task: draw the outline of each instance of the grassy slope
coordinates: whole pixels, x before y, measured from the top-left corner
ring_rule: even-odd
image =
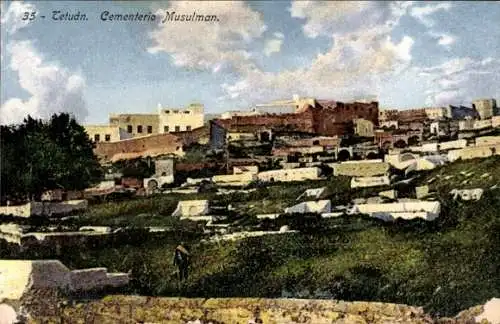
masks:
[[[349,300],[375,300],[425,306],[427,311],[449,315],[471,306],[483,303],[489,298],[500,295],[500,190],[488,190],[479,202],[459,202],[450,200],[446,193],[453,188],[481,187],[488,188],[500,181],[500,158],[493,158],[460,162],[423,174],[417,182],[421,184],[438,175],[455,175],[451,179],[432,182],[431,189],[439,190],[439,196],[445,199],[440,219],[432,223],[417,221],[388,224],[376,220],[360,217],[347,217],[325,220],[302,217],[302,224],[295,222],[293,226],[302,228],[302,233],[248,239],[244,241],[205,245],[197,244],[199,237],[186,238],[181,234],[146,240],[135,245],[124,245],[96,250],[80,249],[79,253],[66,254],[61,259],[71,267],[107,266],[112,271],[132,271],[134,278],[130,292],[151,295],[178,295],[211,297],[246,296],[277,297],[285,290],[297,294],[302,291],[326,291],[335,298]],[[305,188],[318,187],[324,184],[328,185],[330,197],[336,204],[362,192],[348,192],[348,179],[342,178],[318,183],[283,185],[261,189],[249,195],[235,194],[223,198],[225,202],[258,206],[258,212],[273,212],[273,208],[291,203]],[[97,206],[86,214],[82,221],[103,224],[133,222],[140,224],[151,222],[150,218],[137,221],[131,215],[144,212],[160,215],[155,220],[161,224],[178,198],[167,196],[106,205],[107,215]],[[183,239],[192,247],[193,255],[192,275],[188,284],[178,290],[171,258],[175,245]],[[491,176],[471,180],[472,183],[462,184],[460,171],[474,170],[478,176],[488,172]]]

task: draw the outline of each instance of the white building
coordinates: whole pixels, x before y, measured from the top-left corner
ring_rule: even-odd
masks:
[[[183,109],[162,107],[161,104],[158,104],[159,124],[159,133],[190,131],[194,129],[202,127],[204,124],[204,106],[201,104],[191,104],[186,108]]]

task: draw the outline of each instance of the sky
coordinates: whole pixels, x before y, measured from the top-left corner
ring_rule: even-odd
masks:
[[[380,1],[277,1],[227,2],[139,1],[135,2],[1,1],[1,47],[0,124],[20,123],[28,114],[38,118],[45,118],[56,112],[70,112],[83,124],[106,124],[110,113],[148,113],[156,111],[158,103],[165,107],[183,107],[192,102],[204,103],[206,113],[219,113],[229,110],[244,110],[256,104],[279,99],[290,99],[295,95],[343,101],[376,98],[382,108],[402,109],[453,104],[471,105],[472,100],[478,98],[500,98],[500,2]],[[103,21],[100,16],[106,11],[110,14],[155,14],[155,21]],[[216,21],[163,21],[166,12],[180,14],[216,15]],[[87,19],[83,21],[64,21],[51,19],[54,11],[85,14]],[[35,12],[33,20],[22,20],[25,12]]]

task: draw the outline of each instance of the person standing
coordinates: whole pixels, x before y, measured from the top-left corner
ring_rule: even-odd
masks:
[[[190,254],[186,247],[184,243],[182,243],[176,247],[174,254],[174,258],[173,262],[174,266],[177,266],[179,271],[179,281],[181,282],[187,280],[188,278],[189,262]]]

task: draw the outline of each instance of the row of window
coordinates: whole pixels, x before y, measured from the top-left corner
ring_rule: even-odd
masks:
[[[137,133],[143,133],[143,127],[142,125],[138,125],[137,128]],[[147,126],[147,132],[148,134],[152,134],[153,133],[153,129],[152,126]],[[128,133],[132,133],[133,131],[133,127],[132,125],[128,125],[127,127],[127,131]],[[181,126],[175,126],[174,131],[176,132],[180,132],[181,130]],[[169,126],[164,126],[164,133],[170,132]],[[192,127],[190,126],[186,126],[185,131],[191,131],[192,129]]]
[[[170,126],[165,125],[164,128],[164,133],[170,132],[171,131],[169,127]],[[175,126],[174,130],[175,132],[179,132],[181,131],[181,127],[179,126]],[[186,131],[190,131],[192,130],[191,126],[186,126],[185,132]]]
[[[95,134],[94,136],[94,140],[95,142],[99,142],[100,140],[100,134]],[[109,134],[105,134],[105,141],[108,142],[111,140],[111,135]]]
[[[177,110],[173,110],[171,111],[169,110],[165,110],[164,113],[168,114],[173,113],[177,114],[179,113],[190,114],[191,112],[192,111],[186,110],[181,111]]]
[[[142,125],[138,125],[137,128],[137,133],[143,133],[143,127]],[[127,131],[128,133],[132,133],[133,131],[133,127],[132,125],[128,125],[127,127]],[[151,126],[147,126],[147,133],[149,134],[153,133],[153,127]]]

